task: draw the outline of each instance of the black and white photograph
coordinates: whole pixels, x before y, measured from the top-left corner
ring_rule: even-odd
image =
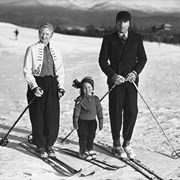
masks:
[[[0,0],[0,134],[0,180],[7,180],[139,180],[180,180],[180,31],[180,0],[174,0],[36,0]]]

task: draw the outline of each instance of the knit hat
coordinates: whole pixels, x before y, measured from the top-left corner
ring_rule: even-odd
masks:
[[[54,30],[53,26],[49,23],[44,23],[40,25],[39,30],[40,31],[42,29],[47,27],[49,29],[53,32],[54,32]]]
[[[116,17],[116,23],[118,20],[123,21],[131,21],[131,14],[129,12],[125,11],[122,11],[118,13]]]
[[[85,83],[86,82],[90,84],[91,84],[91,85],[94,90],[94,82],[92,78],[93,77],[88,76],[86,77],[84,77],[81,82],[81,84]]]

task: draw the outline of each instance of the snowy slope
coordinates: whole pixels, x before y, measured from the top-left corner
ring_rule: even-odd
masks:
[[[180,66],[180,60],[179,46],[164,44],[160,44],[160,46],[156,43],[144,42],[148,57],[148,61],[143,72],[140,74],[140,80],[139,89],[175,148],[179,150],[180,139],[180,135],[179,131],[180,127],[180,74],[179,70]],[[0,23],[0,80],[1,84],[0,93],[0,137],[4,136],[27,105],[26,98],[26,83],[23,77],[22,70],[23,59],[26,48],[37,40],[37,30],[20,27],[6,23]],[[71,86],[72,82],[76,78],[80,80],[85,76],[90,75],[95,79],[95,94],[101,97],[107,92],[106,77],[101,71],[98,65],[98,56],[102,39],[98,38],[87,38],[83,37],[54,34],[52,41],[55,45],[59,47],[62,53],[64,61],[66,79],[65,84],[66,93],[61,102],[60,126],[59,137],[65,137],[72,129],[72,115],[74,104],[74,98],[80,93]],[[0,147],[0,179],[5,180],[49,180],[82,179],[82,178],[68,178],[56,173],[52,168],[39,159],[24,151],[19,147],[18,143],[26,140],[27,135],[31,133],[31,128],[27,111],[15,127],[8,137],[10,143],[5,147]],[[157,123],[152,117],[143,101],[139,98],[139,114],[132,140],[132,147],[139,158],[150,167],[166,178],[176,180],[180,179],[179,159],[174,160],[170,158],[172,150]],[[92,165],[86,162],[79,161],[60,153],[58,147],[66,147],[78,150],[78,141],[76,131],[67,139],[72,140],[69,144],[60,144],[56,143],[54,147],[56,154],[65,162],[70,164],[77,169],[83,167],[84,171],[95,170],[95,175],[89,178],[83,178],[84,179],[93,179],[100,180],[109,179],[138,180],[136,179],[146,180],[143,176],[128,167],[111,172]],[[102,131],[97,131],[96,140],[112,145],[111,133],[110,128],[108,112],[108,96],[102,102],[104,114],[104,127]],[[107,155],[105,159],[117,164],[121,162]],[[14,31],[17,27],[20,33],[17,41],[15,40]]]

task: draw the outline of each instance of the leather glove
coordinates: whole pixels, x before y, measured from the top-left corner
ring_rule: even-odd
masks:
[[[125,82],[125,78],[123,76],[115,74],[112,78],[112,82],[113,81],[115,85],[119,85]]]
[[[43,90],[39,87],[37,87],[33,89],[33,92],[36,97],[40,97],[44,94]]]
[[[65,90],[61,88],[58,90],[58,94],[59,100],[63,95],[64,97],[65,91]]]
[[[74,129],[78,130],[79,126],[78,125],[78,120],[77,119],[73,119],[73,125]]]
[[[134,70],[133,72],[130,72],[126,77],[126,81],[129,81],[131,83],[135,81],[137,76],[137,74]]]
[[[103,128],[103,119],[100,119],[99,122],[99,130],[102,130]]]

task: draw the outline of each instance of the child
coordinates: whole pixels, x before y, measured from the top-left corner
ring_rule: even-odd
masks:
[[[92,78],[90,77],[84,77],[80,83],[77,79],[72,82],[74,82],[73,86],[76,88],[80,88],[80,96],[76,97],[75,104],[73,116],[73,125],[76,130],[77,130],[79,139],[79,145],[80,149],[79,151],[79,155],[81,158],[89,160],[96,159],[97,157],[96,153],[93,150],[93,144],[97,127],[96,115],[97,115],[99,122],[99,130],[102,130],[103,126],[103,118],[102,107],[100,103],[100,101],[98,97],[94,95],[93,90],[94,92],[94,82]]]

